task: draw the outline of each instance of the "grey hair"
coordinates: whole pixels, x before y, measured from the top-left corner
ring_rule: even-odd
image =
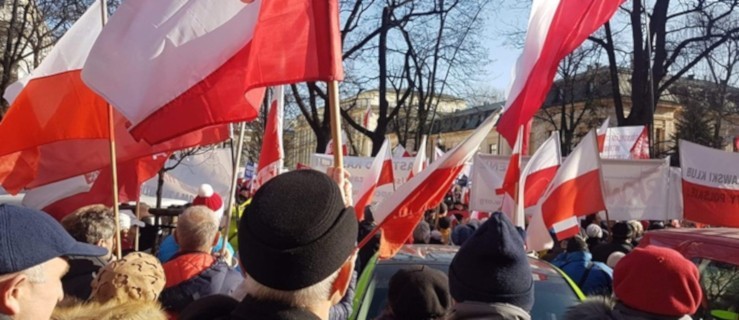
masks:
[[[46,278],[44,274],[43,268],[43,264],[39,264],[26,269],[20,272],[23,274],[27,276],[28,280],[32,283],[42,283],[46,282]]]
[[[177,241],[182,251],[191,251],[200,249],[211,246],[218,231],[218,226],[213,217],[213,211],[205,206],[193,206],[186,209],[178,218],[176,231],[177,235]]]
[[[330,299],[332,287],[338,276],[341,268],[328,277],[321,281],[311,286],[302,289],[291,291],[286,291],[270,288],[258,282],[252,277],[246,274],[244,282],[247,295],[259,300],[280,302],[292,306],[305,308]]]

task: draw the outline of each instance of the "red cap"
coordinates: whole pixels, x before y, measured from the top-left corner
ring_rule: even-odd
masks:
[[[653,314],[667,316],[682,316],[695,313],[702,300],[702,291],[699,278],[699,272],[696,266],[676,251],[668,248],[653,246],[648,246],[644,248],[637,248],[620,260],[614,271],[613,282],[614,293],[618,299],[628,307],[641,311]]]

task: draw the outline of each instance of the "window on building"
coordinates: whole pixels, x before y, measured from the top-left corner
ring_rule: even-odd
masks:
[[[655,139],[654,146],[656,147],[657,153],[662,154],[665,150],[665,145],[666,141],[665,132],[664,128],[655,128]]]

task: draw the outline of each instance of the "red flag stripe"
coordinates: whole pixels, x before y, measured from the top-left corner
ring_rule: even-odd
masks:
[[[555,187],[547,198],[542,202],[542,209],[545,225],[550,228],[556,223],[567,219],[573,216],[580,216],[594,213],[603,210],[605,207],[601,185],[601,181],[600,170],[594,170],[567,181]]]
[[[525,181],[524,204],[525,208],[531,207],[537,204],[539,200],[543,195],[554,177],[559,167],[557,165],[552,167],[546,168],[532,173],[527,176]]]

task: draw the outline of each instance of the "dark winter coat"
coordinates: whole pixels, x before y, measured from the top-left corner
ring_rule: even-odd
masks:
[[[615,239],[612,243],[602,244],[593,249],[592,252],[593,260],[599,262],[606,263],[609,256],[614,252],[621,252],[627,254],[631,252],[634,248],[633,244],[622,242],[617,242]]]
[[[564,317],[565,320],[688,320],[693,319],[687,315],[680,317],[669,317],[651,314],[632,309],[616,301],[606,297],[592,297],[580,304],[572,307],[567,311]]]
[[[555,259],[552,263],[566,273],[580,288],[585,295],[596,295],[603,294],[607,295],[611,293],[612,287],[613,272],[611,268],[602,263],[593,261],[590,253],[583,251],[575,251],[577,252],[563,253]]]
[[[248,296],[239,302],[231,297],[220,295],[215,295],[199,300],[193,303],[184,310],[180,315],[179,320],[186,320],[196,319],[201,320],[251,320],[255,319],[266,320],[321,320],[318,316],[307,310],[294,307],[279,303],[273,302],[260,301]]]
[[[167,284],[160,297],[162,304],[167,311],[174,312],[180,312],[188,305],[194,301],[204,297],[216,294],[232,294],[243,281],[243,277],[240,272],[230,267],[225,262],[218,260],[208,260],[209,254],[199,254],[205,256],[198,256],[198,253],[192,253],[178,256],[166,263],[165,272],[167,275]],[[171,270],[195,270],[201,272],[189,272],[195,276],[192,276],[172,282],[172,274]]]
[[[455,304],[448,320],[531,320],[531,316],[524,310],[514,305],[502,303],[492,303],[492,304],[480,302],[464,302]]]
[[[61,279],[65,296],[70,296],[84,301],[90,297],[91,291],[91,283],[99,269],[105,266],[108,263],[100,257],[86,257],[70,256],[68,261],[69,265],[69,272]]]

